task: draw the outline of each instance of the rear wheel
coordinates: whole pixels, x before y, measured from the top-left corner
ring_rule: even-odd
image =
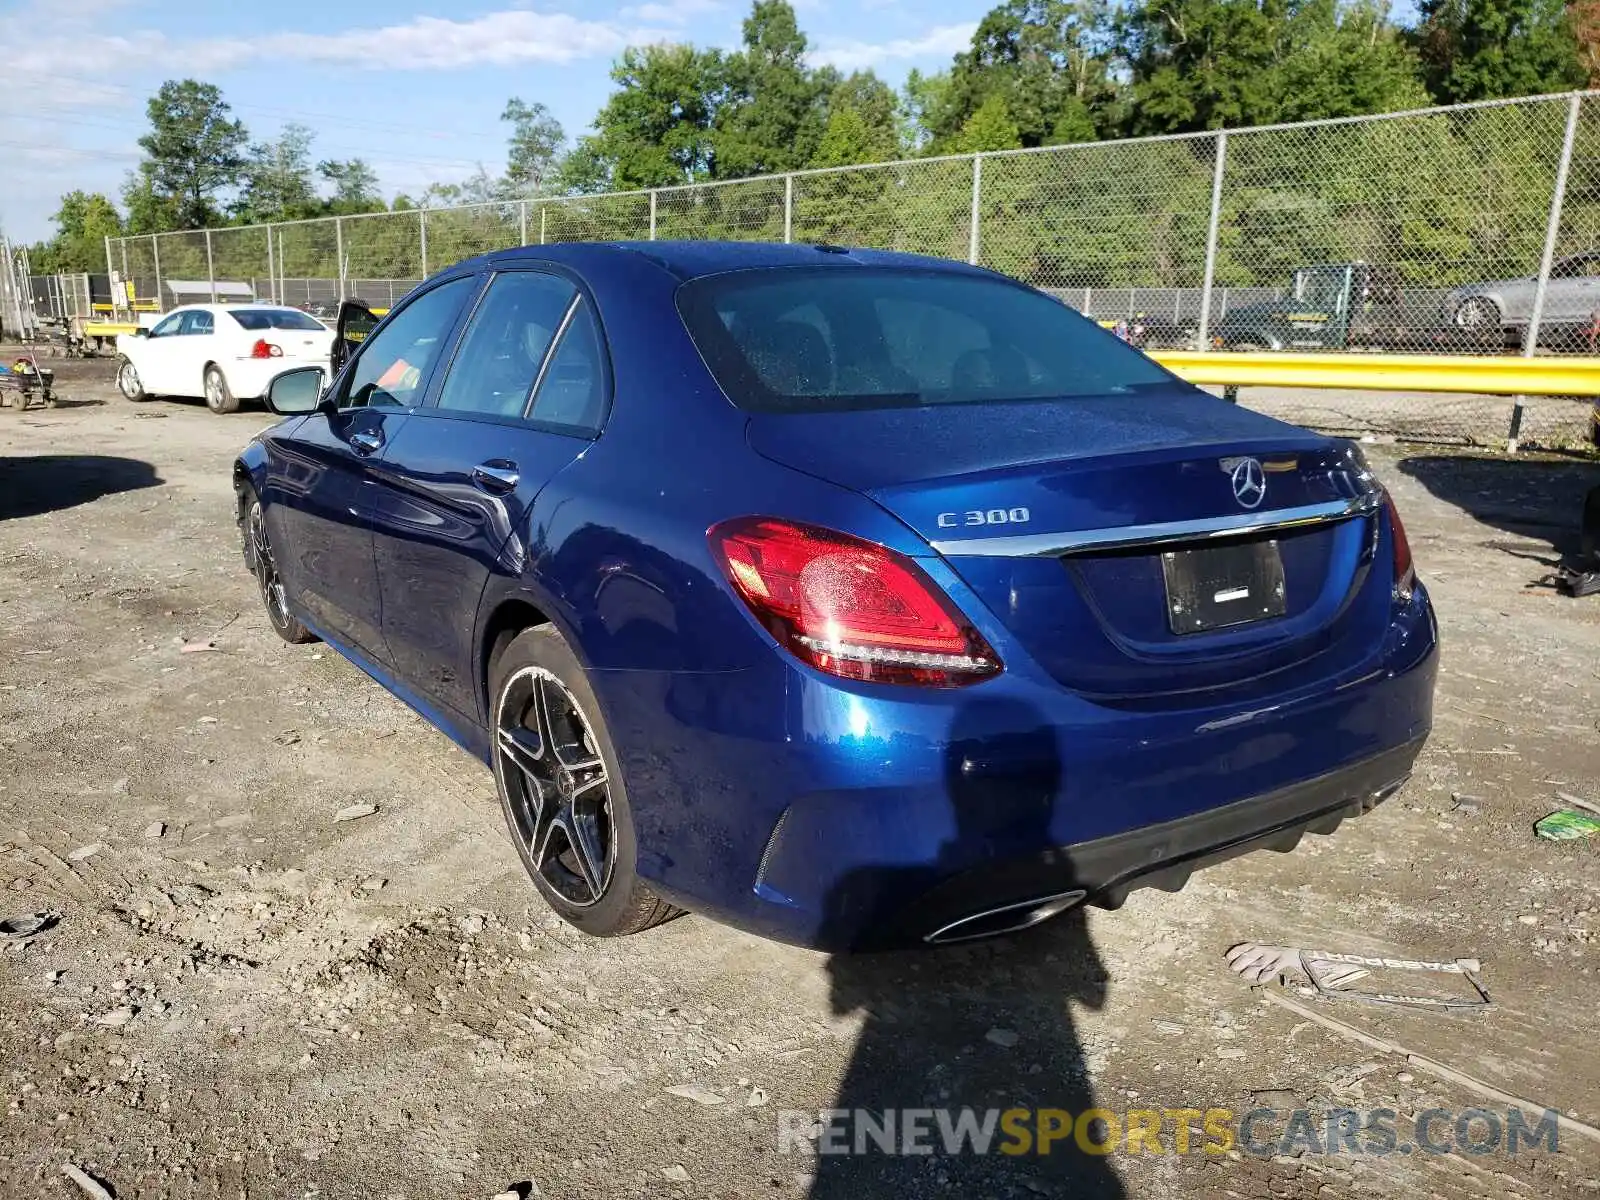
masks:
[[[1491,300],[1485,297],[1476,296],[1467,298],[1455,309],[1454,320],[1459,328],[1478,334],[1483,334],[1501,328],[1502,318],[1498,306]]]
[[[555,913],[584,932],[598,937],[640,933],[682,912],[656,897],[637,874],[637,844],[632,816],[617,757],[581,665],[559,634],[547,626],[526,630],[509,643],[490,667],[494,741],[493,763],[501,802],[514,843],[531,878]]]
[[[211,365],[206,368],[204,375],[204,394],[207,405],[215,414],[230,414],[239,411],[239,401],[232,393],[222,372],[217,366]]]
[[[144,389],[136,368],[130,360],[123,358],[119,364],[117,376],[117,386],[122,395],[131,402],[140,402],[149,399],[149,395]]]
[[[259,499],[250,490],[244,493],[245,516],[241,526],[243,537],[243,552],[247,566],[256,577],[267,613],[274,630],[283,640],[292,644],[304,644],[317,640],[316,636],[292,615],[287,604],[286,590],[275,561],[264,521],[264,513]]]

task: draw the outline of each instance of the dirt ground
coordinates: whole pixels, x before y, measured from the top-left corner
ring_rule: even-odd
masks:
[[[692,915],[632,940],[590,941],[554,920],[525,879],[502,825],[489,774],[333,651],[277,641],[237,555],[228,466],[239,447],[271,418],[258,410],[217,418],[197,403],[126,404],[110,388],[111,363],[56,363],[66,406],[0,415],[0,916],[55,910],[60,923],[30,938],[0,938],[0,1196],[77,1196],[62,1166],[74,1163],[118,1197],[704,1197],[1355,1196],[1526,1197],[1600,1194],[1600,1144],[1564,1129],[1558,1151],[1356,1154],[1196,1152],[1131,1155],[837,1157],[779,1148],[780,1111],[859,1107],[1226,1108],[1393,1108],[1403,1144],[1424,1109],[1500,1108],[1451,1073],[1600,1126],[1600,840],[1548,843],[1532,831],[1565,793],[1600,801],[1600,598],[1575,602],[1533,585],[1574,534],[1579,496],[1600,479],[1595,463],[1479,458],[1413,447],[1370,448],[1404,515],[1443,629],[1435,734],[1406,790],[1368,815],[1287,855],[1258,854],[1201,872],[1181,894],[1138,892],[1121,911],[1071,914],[1025,937],[917,955],[840,959],[764,942]],[[1223,951],[1244,940],[1428,959],[1479,958],[1493,1008],[1465,1014],[1320,1000],[1274,983],[1256,991],[1227,969]],[[1333,1030],[1268,998],[1283,998],[1349,1026]],[[1423,1061],[1376,1049],[1348,1029],[1400,1046]],[[375,816],[336,823],[341,808],[376,804]]]

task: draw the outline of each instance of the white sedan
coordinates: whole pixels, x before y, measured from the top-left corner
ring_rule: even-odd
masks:
[[[121,358],[117,379],[119,389],[128,400],[139,401],[155,396],[202,397],[214,413],[236,412],[242,400],[260,398],[271,379],[288,368],[310,365],[328,367],[334,334],[325,324],[297,309],[269,304],[207,305],[185,306],[171,311],[149,329],[118,337],[117,345]]]

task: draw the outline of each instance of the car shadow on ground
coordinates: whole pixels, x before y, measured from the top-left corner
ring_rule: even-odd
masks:
[[[1504,552],[1553,569],[1564,557],[1574,556],[1579,552],[1582,516],[1586,494],[1600,484],[1600,461],[1480,457],[1476,456],[1418,455],[1399,460],[1399,471],[1421,483],[1429,492],[1479,521],[1517,536],[1545,541],[1551,546],[1551,554],[1530,553],[1527,547],[1493,544]]]
[[[833,1117],[819,1138],[811,1200],[1024,1195],[1038,1191],[1085,1200],[1110,1200],[1127,1195],[1107,1157],[1080,1150],[1071,1118],[1095,1106],[1089,1070],[1069,1005],[1100,1009],[1107,1003],[1108,978],[1080,910],[1072,909],[1038,926],[1000,938],[943,947],[832,955],[828,964],[834,1015],[860,1013],[865,1019],[832,1107],[852,1115]],[[1006,855],[1005,844],[1040,844],[1063,774],[1054,728],[1032,707],[1010,701],[970,702],[960,710],[947,743],[945,776],[952,831],[939,858],[968,864],[973,844]],[[873,869],[843,880],[828,899],[829,924],[900,869]],[[965,1109],[993,1135],[986,1152],[948,1151],[946,1128],[959,1122]],[[908,1153],[907,1122],[919,1119],[916,1110],[934,1110],[920,1117],[928,1150]],[[903,869],[914,888],[951,873],[937,865]],[[1037,1135],[1042,1119],[1054,1120],[1056,1136],[1043,1154]],[[883,1127],[886,1116],[894,1120],[887,1151],[869,1126]],[[1024,1141],[997,1119],[1010,1110],[1012,1126],[1028,1131]],[[1091,1141],[1107,1136],[1103,1124],[1090,1122]]]
[[[103,496],[160,485],[163,481],[151,464],[128,458],[85,455],[41,455],[37,456],[0,456],[0,520],[40,515],[91,502]]]

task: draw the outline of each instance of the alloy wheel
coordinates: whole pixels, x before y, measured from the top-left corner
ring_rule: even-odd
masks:
[[[285,588],[273,557],[265,528],[262,507],[258,501],[251,505],[249,516],[249,532],[254,568],[265,602],[274,621],[284,626],[290,620]]]
[[[139,394],[140,388],[139,381],[136,369],[131,362],[124,362],[119,369],[118,380],[118,385],[125,397],[131,397]]]
[[[548,888],[574,907],[592,906],[606,894],[615,864],[616,842],[607,770],[588,720],[571,691],[551,672],[531,666],[511,676],[501,693],[496,720],[495,764],[513,826],[537,875]]]

